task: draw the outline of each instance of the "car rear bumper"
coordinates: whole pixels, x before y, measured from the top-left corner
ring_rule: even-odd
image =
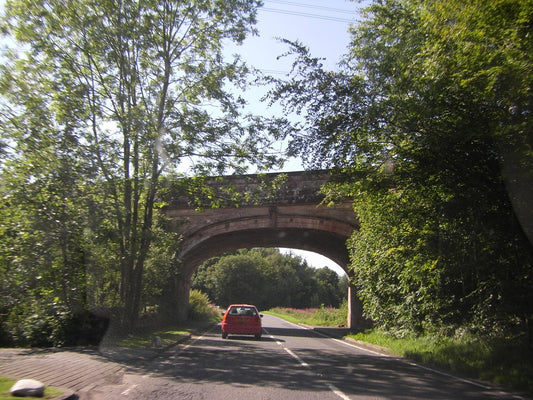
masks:
[[[222,331],[223,333],[234,334],[260,334],[262,331],[262,327],[260,326],[241,325],[233,324],[222,324]]]

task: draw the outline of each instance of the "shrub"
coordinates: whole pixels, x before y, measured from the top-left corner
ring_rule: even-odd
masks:
[[[87,311],[74,312],[60,302],[55,302],[48,304],[33,301],[25,307],[21,305],[12,309],[4,322],[0,321],[0,332],[2,337],[0,345],[40,347],[54,347],[84,345],[98,345],[105,334],[109,323],[108,319],[95,316]]]
[[[198,321],[200,320],[204,321],[217,322],[221,320],[221,314],[219,309],[211,304],[210,300],[206,294],[198,290],[193,289],[190,293],[189,302],[190,307],[189,312],[189,319]]]

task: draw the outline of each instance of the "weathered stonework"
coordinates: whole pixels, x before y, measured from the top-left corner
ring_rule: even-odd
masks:
[[[238,201],[237,205],[223,199],[217,203],[220,208],[203,208],[201,212],[184,192],[171,191],[167,200],[169,205],[165,210],[166,217],[171,218],[175,231],[181,234],[183,238],[177,257],[182,261],[182,281],[179,285],[181,294],[179,301],[180,319],[185,319],[188,306],[188,294],[187,287],[190,288],[190,279],[194,271],[203,261],[229,250],[256,247],[286,247],[312,251],[328,257],[346,269],[349,259],[345,243],[354,230],[358,229],[358,223],[350,201],[330,207],[320,204],[323,198],[319,191],[321,186],[331,178],[328,171],[311,171],[282,174],[252,175],[211,178],[207,183],[212,186],[211,200],[216,201],[229,194]],[[276,190],[268,189],[268,182],[278,182]],[[353,326],[353,320],[348,323]]]

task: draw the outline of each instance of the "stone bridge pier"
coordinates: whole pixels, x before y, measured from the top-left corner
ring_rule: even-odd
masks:
[[[331,178],[328,171],[308,171],[277,174],[232,176],[213,178],[207,182],[212,189],[210,198],[225,198],[230,193],[238,193],[245,200],[237,203],[219,203],[219,208],[207,208],[197,211],[185,194],[175,191],[170,194],[165,214],[172,220],[175,231],[180,233],[183,239],[177,256],[181,261],[180,278],[176,292],[176,303],[179,322],[187,319],[192,275],[201,263],[226,251],[243,248],[264,247],[282,247],[306,250],[318,253],[333,260],[347,271],[349,257],[345,243],[354,230],[359,226],[350,201],[329,207],[321,204],[322,197],[319,192],[320,187]],[[349,314],[347,323],[348,327],[355,330],[359,328],[363,322],[361,305],[354,286],[350,286],[348,297]],[[275,191],[272,188],[272,182],[277,182]]]

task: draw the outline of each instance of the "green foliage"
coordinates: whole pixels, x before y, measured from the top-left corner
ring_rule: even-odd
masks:
[[[233,303],[251,303],[263,310],[277,306],[296,307],[317,307],[323,304],[330,306],[339,306],[346,296],[347,288],[335,272],[324,268],[318,270],[310,267],[298,257],[282,255],[276,249],[254,249],[250,250],[241,250],[211,259],[199,267],[193,278],[193,288],[198,289],[207,294],[218,306],[225,307]]]
[[[189,312],[191,320],[196,321],[200,321],[219,322],[221,319],[221,312],[219,308],[212,305],[207,295],[203,293],[198,290],[191,290],[189,300],[190,311]]]
[[[1,346],[21,346],[40,347],[90,345],[98,345],[106,332],[108,327],[108,319],[82,311],[75,313],[57,299],[52,302],[48,302],[43,299],[34,299],[30,297],[26,304],[20,303],[9,312],[3,322],[3,328],[5,332]]]
[[[59,346],[65,344],[64,328],[70,316],[65,306],[57,303],[45,305],[33,300],[31,304],[27,305],[28,311],[24,310],[21,305],[17,306],[20,310],[13,309],[6,324],[8,327],[13,344],[34,347],[44,347]],[[28,312],[29,316],[24,312]]]
[[[0,269],[1,285],[0,314],[14,307],[21,317],[30,315],[30,307],[21,306],[21,292],[36,302],[46,302],[39,292],[44,289],[73,312],[95,307],[120,308],[123,325],[132,327],[144,304],[164,295],[155,279],[176,278],[179,266],[172,263],[167,267],[149,257],[168,256],[163,249],[151,249],[169,242],[168,235],[154,216],[164,203],[164,175],[176,177],[191,173],[243,172],[251,163],[268,169],[280,160],[268,149],[283,134],[278,122],[245,115],[238,91],[248,84],[248,68],[237,59],[229,61],[223,57],[223,44],[228,41],[240,42],[252,32],[259,1],[252,0],[224,3],[208,0],[139,3],[135,1],[112,2],[95,0],[34,2],[23,0],[6,2],[0,26],[6,45],[2,50],[0,72],[0,143],[3,160],[0,176],[0,217],[4,217],[0,229]],[[153,281],[144,285],[145,274]]]
[[[527,239],[530,207],[523,207],[531,197],[531,168],[533,161],[531,150],[533,76],[526,67],[532,63],[533,47],[530,32],[533,10],[532,2],[524,0],[505,0],[490,2],[391,0],[374,2],[368,7],[364,20],[352,29],[352,42],[339,72],[325,71],[300,43],[289,43],[296,59],[292,79],[277,84],[271,99],[283,101],[288,111],[303,113],[303,129],[291,141],[291,151],[306,155],[308,165],[318,168],[334,167],[338,173],[335,180],[325,188],[326,203],[351,196],[362,227],[349,242],[353,280],[363,300],[365,312],[378,326],[399,331],[432,331],[444,326],[453,330],[461,326],[478,334],[499,335],[504,331],[530,332],[533,279],[533,246]]]

